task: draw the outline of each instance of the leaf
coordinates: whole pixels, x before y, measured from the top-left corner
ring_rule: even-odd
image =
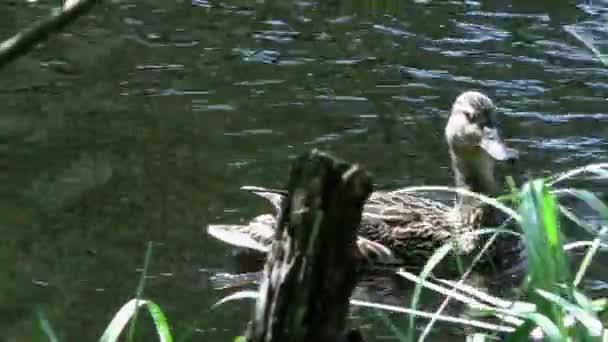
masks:
[[[554,342],[562,342],[566,340],[566,336],[563,336],[558,327],[546,316],[539,313],[522,313],[519,317],[523,318],[535,324],[541,329],[544,335],[544,338]],[[508,342],[512,341],[517,342],[521,341],[528,340],[528,336],[531,330],[531,325],[525,324],[521,326],[510,336],[505,340]]]
[[[146,307],[151,316],[158,335],[161,342],[171,342],[172,339],[166,317],[158,305],[151,301],[143,299],[132,299],[121,307],[105,330],[99,342],[113,342],[117,341],[121,333],[128,322],[135,314],[138,308],[142,306]]]
[[[460,317],[456,317],[444,315],[437,315],[434,313],[406,308],[393,305],[376,303],[353,299],[350,299],[350,305],[372,308],[376,310],[381,310],[412,315],[428,319],[435,318],[439,321],[453,323],[453,324],[464,325],[501,332],[511,332],[515,330],[511,326],[494,324],[476,320],[466,319]]]
[[[598,312],[608,311],[608,298],[600,298],[592,301],[593,309],[593,311]]]
[[[533,326],[529,321],[526,321],[525,323],[521,325],[513,332],[507,335],[505,339],[504,338],[504,342],[515,342],[526,341],[530,340],[529,336]]]
[[[591,299],[581,292],[577,290],[573,290],[573,297],[577,304],[584,310],[591,313],[596,312],[593,301],[591,301]]]
[[[586,172],[593,173],[602,178],[608,178],[608,170],[603,169],[608,167],[608,163],[593,163],[567,171],[551,177],[547,184],[550,186],[554,186],[556,184],[565,180],[570,179],[581,174]]]
[[[48,339],[51,342],[58,342],[59,340],[52,327],[46,316],[42,310],[43,309],[37,308],[34,310],[38,320],[39,326],[42,331]]]
[[[608,206],[601,201],[595,194],[587,190],[577,189],[561,189],[555,192],[560,193],[566,193],[571,195],[585,202],[588,206],[596,211],[604,222],[608,222]]]
[[[608,66],[608,59],[606,55],[601,52],[598,48],[593,42],[593,38],[588,38],[584,37],[575,30],[574,25],[564,25],[564,30],[570,34],[575,38],[585,45],[588,49],[592,51],[595,56],[600,62],[606,66]]]
[[[570,271],[568,266],[561,241],[559,227],[557,220],[557,209],[556,200],[542,180],[533,180],[525,185],[522,191],[522,200],[518,210],[522,218],[522,226],[524,233],[529,265],[528,271],[529,275],[528,289],[542,289],[547,291],[556,290],[557,284],[564,283],[570,284]],[[534,291],[528,292],[529,300],[537,305],[537,311],[551,320],[561,328],[563,328],[563,315],[559,306],[555,303],[547,300]]]
[[[573,282],[573,286],[577,286],[581,282],[586,271],[590,265],[592,260],[599,248],[600,244],[600,236],[604,235],[608,230],[608,226],[604,226],[600,231],[597,238],[594,239],[590,247],[584,257],[575,276],[575,278]]]
[[[537,293],[548,300],[558,305],[573,316],[586,327],[591,336],[601,336],[602,331],[603,327],[601,322],[594,315],[587,312],[580,307],[559,296],[541,289],[536,289]]]
[[[154,245],[153,241],[148,241],[146,251],[144,258],[144,263],[142,271],[139,279],[135,294],[136,304],[138,299],[142,298],[143,293],[145,286],[147,273],[148,271]],[[130,324],[128,332],[127,341],[132,342],[136,330],[136,326],[138,319],[139,310],[138,309],[139,305],[136,306],[132,319],[130,320]]]
[[[420,273],[419,277],[421,281],[416,284],[412,297],[411,306],[411,310],[415,310],[419,301],[422,289],[422,281],[426,280],[428,276],[437,264],[448,254],[451,249],[451,244],[448,243],[443,245],[433,253],[433,254],[427,261]],[[415,327],[415,315],[410,315],[409,319],[409,323],[408,340],[413,342]]]
[[[569,269],[566,262],[560,235],[559,225],[557,219],[557,202],[542,180],[536,180],[525,184],[523,191],[523,198],[519,210],[523,220],[523,228],[531,266],[530,271],[534,279],[532,279],[534,287],[548,289],[557,283],[567,280],[569,276]]]

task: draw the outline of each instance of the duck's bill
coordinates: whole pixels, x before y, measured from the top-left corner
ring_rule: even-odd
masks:
[[[480,145],[481,148],[485,151],[494,159],[498,161],[511,160],[518,159],[519,155],[518,151],[512,148],[507,147],[499,136],[496,130],[489,130],[484,133]]]

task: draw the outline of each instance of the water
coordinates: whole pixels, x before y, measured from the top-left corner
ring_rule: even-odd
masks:
[[[0,205],[1,229],[0,330],[5,341],[30,341],[32,328],[31,315],[34,305],[42,305],[62,340],[96,340],[118,308],[134,295],[147,240],[158,241],[144,295],[162,305],[177,336],[191,327],[196,340],[226,341],[241,333],[250,314],[249,303],[231,304],[209,313],[210,305],[231,291],[213,290],[210,275],[235,269],[230,248],[205,236],[204,229],[210,222],[235,222],[267,209],[264,203],[237,189],[247,183],[280,188],[285,184],[291,160],[301,152],[317,147],[365,165],[373,173],[377,189],[426,184],[452,184],[442,130],[450,103],[463,89],[476,88],[488,93],[501,108],[503,128],[510,144],[519,149],[529,174],[544,175],[588,163],[607,160],[608,71],[583,44],[565,30],[570,29],[600,45],[607,38],[605,2],[541,1],[434,2],[335,1],[201,1],[127,1],[100,5],[70,29],[0,73],[0,99],[3,103],[0,123],[2,195]],[[20,27],[49,13],[48,2],[1,4],[0,9]],[[380,340],[391,333],[377,320],[366,318],[354,322],[373,325],[367,340]],[[600,263],[589,287],[606,289]],[[0,23],[0,35],[8,38],[16,25]],[[444,334],[461,329],[442,327]],[[144,317],[140,328],[150,324]]]

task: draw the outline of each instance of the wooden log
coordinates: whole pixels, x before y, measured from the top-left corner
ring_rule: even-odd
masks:
[[[275,240],[267,259],[254,318],[250,324],[246,337],[248,341],[259,342],[311,341],[322,342],[362,341],[361,335],[355,330],[346,331],[345,326],[351,294],[358,280],[358,270],[356,236],[364,203],[372,190],[371,176],[359,166],[346,163],[316,149],[299,157],[293,165],[288,184],[289,194],[283,205]]]

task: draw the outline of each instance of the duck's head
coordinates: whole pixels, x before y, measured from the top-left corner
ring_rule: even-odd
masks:
[[[496,124],[496,108],[490,98],[480,92],[474,91],[466,91],[457,97],[452,107],[451,113],[445,129],[445,136],[450,149],[458,155],[465,158],[473,158],[477,156],[487,156],[496,161],[510,160],[514,160],[518,158],[518,154],[517,150],[507,147],[501,138],[499,130]]]
[[[468,185],[473,191],[484,192],[491,191],[494,181],[493,170],[496,161],[515,160],[519,157],[517,150],[507,147],[501,138],[496,119],[496,108],[490,98],[478,91],[466,91],[457,97],[452,107],[451,113],[445,128],[445,135],[453,162],[453,166],[457,173],[457,181],[463,185]]]

